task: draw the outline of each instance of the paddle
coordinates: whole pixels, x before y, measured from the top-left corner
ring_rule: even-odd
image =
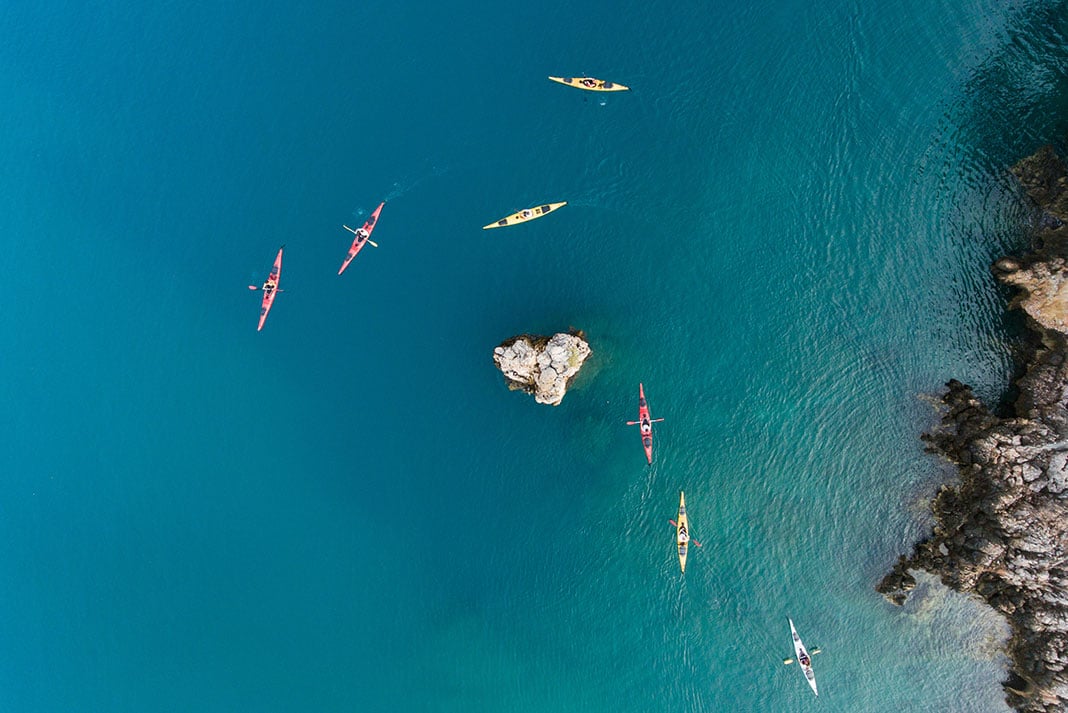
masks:
[[[641,423],[640,421],[628,421],[625,425],[637,425]],[[655,419],[651,419],[650,422],[653,423],[657,422],[661,422],[665,420],[664,418],[659,418]]]
[[[789,665],[794,663],[796,659],[792,658],[787,658],[783,660],[783,665]],[[821,650],[817,647],[809,651],[809,655],[815,655],[821,653]]]
[[[249,285],[248,288],[253,291],[257,290],[262,289],[262,287],[254,285]],[[279,292],[286,291],[280,288],[275,288],[275,292]]]
[[[363,240],[368,243],[372,246],[377,248],[380,246],[376,242],[372,241],[369,236]],[[346,225],[343,225],[344,228],[358,237],[359,237],[358,231],[353,229]]]
[[[364,241],[368,243],[375,248],[379,247],[377,243],[371,240],[368,233],[368,237],[364,238]],[[344,228],[358,237],[359,237],[359,232],[346,225],[343,225],[343,229]]]
[[[688,542],[692,542],[695,546],[700,547],[704,546],[703,545],[694,539],[692,537]],[[669,520],[670,524],[677,529],[677,523],[673,520]]]

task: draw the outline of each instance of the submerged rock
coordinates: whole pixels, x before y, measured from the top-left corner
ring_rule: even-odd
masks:
[[[549,337],[524,334],[508,339],[494,349],[493,359],[497,367],[503,374],[510,389],[523,391],[533,395],[538,403],[557,405],[562,401],[568,387],[591,352],[582,331],[567,333],[558,333]]]
[[[1021,257],[1000,259],[991,268],[999,280],[1020,290],[1010,307],[1022,310],[1036,338],[1024,354],[1024,373],[1016,382],[1019,394],[1011,414],[997,417],[960,381],[949,381],[942,403],[944,409],[940,425],[923,437],[930,449],[958,466],[960,482],[942,487],[932,504],[936,522],[932,535],[915,546],[911,555],[902,557],[876,589],[900,605],[915,582],[907,570],[924,570],[939,575],[943,583],[959,591],[977,594],[1008,619],[1012,633],[1007,647],[1013,666],[1003,685],[1008,703],[1021,713],[1050,713],[1068,710],[1068,406],[1068,204],[1068,181],[1063,163],[1048,146],[1012,169],[1038,210],[1033,251]]]

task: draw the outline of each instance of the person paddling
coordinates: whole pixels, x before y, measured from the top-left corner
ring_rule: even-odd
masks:
[[[679,530],[679,539],[687,543],[691,542],[698,547],[704,546],[699,542],[694,539],[691,539],[686,529]],[[678,526],[675,520],[669,518],[669,522],[672,527],[678,529]]]

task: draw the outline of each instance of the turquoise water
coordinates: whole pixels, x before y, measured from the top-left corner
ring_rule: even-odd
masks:
[[[1009,382],[1016,336],[986,266],[1018,245],[1025,215],[1004,167],[1064,131],[1066,4],[991,0],[690,4],[653,0],[574,7],[570,4],[327,5],[174,3],[87,8],[77,2],[1,6],[0,223],[6,298],[0,310],[4,495],[0,505],[0,709],[12,711],[805,711],[1003,711],[997,622],[969,600],[928,585],[904,610],[889,606],[872,587],[927,526],[924,503],[947,472],[922,452],[918,437],[934,418],[925,397],[956,376],[995,401]],[[595,354],[561,407],[553,409],[506,390],[489,356],[506,336],[573,327],[585,329]],[[263,281],[279,244],[288,244],[280,294],[263,333],[255,333],[259,298],[244,286]],[[651,469],[632,428],[639,380],[662,423]],[[350,226],[386,198],[375,240],[339,279]],[[697,547],[680,577],[669,524],[684,488]],[[534,224],[488,233],[478,227],[522,207],[558,199],[570,206]],[[787,615],[814,647],[819,701],[792,666]],[[600,96],[550,84],[545,75],[583,73],[629,84],[632,93]]]

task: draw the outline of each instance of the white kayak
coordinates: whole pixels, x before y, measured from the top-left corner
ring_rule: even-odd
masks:
[[[812,689],[814,694],[818,696],[817,686],[814,673],[811,664],[811,658],[808,652],[804,646],[797,632],[791,619],[788,618],[790,626],[796,659],[807,681]]]

